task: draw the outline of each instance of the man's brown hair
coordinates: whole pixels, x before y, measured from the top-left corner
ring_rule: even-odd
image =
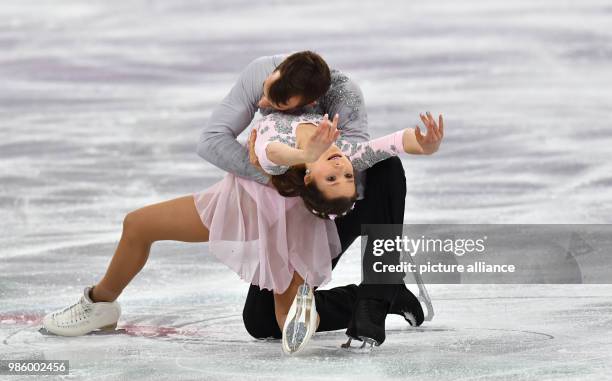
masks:
[[[298,96],[302,97],[301,106],[310,103],[318,99],[328,91],[331,83],[331,77],[330,70],[327,64],[320,55],[311,51],[303,51],[292,54],[288,57],[277,66],[275,70],[280,72],[280,78],[271,84],[268,90],[268,99],[277,104],[286,104],[292,96]]]

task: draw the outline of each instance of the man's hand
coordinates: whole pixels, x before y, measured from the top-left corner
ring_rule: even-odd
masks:
[[[438,150],[444,135],[444,128],[442,115],[439,115],[439,123],[438,125],[429,112],[427,112],[426,115],[420,114],[421,119],[425,125],[427,130],[427,135],[422,134],[419,126],[417,125],[415,129],[406,129],[404,132],[403,139],[404,151],[413,154],[422,154],[429,155],[434,153]]]
[[[340,133],[337,128],[339,117],[336,113],[331,124],[330,124],[327,113],[319,124],[314,134],[310,138],[303,149],[305,156],[305,162],[315,162],[335,141],[339,137]]]
[[[257,155],[255,153],[255,143],[257,136],[257,129],[253,128],[249,137],[248,144],[249,159],[252,165],[254,166],[260,171],[269,177],[269,174],[264,171],[259,162],[258,159]]]

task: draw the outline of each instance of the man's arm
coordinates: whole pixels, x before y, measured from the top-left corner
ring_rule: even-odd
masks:
[[[257,109],[257,102],[261,96],[263,82],[267,76],[275,68],[275,60],[273,56],[259,58],[251,62],[241,74],[237,82],[218,106],[214,109],[208,122],[201,134],[197,149],[198,155],[214,165],[230,173],[266,184],[269,179],[250,163],[247,148],[235,139],[250,124]]]

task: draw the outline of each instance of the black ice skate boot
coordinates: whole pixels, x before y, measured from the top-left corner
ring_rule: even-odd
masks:
[[[385,322],[386,316],[389,311],[390,303],[384,300],[368,298],[364,299],[357,299],[353,312],[353,316],[349,323],[346,333],[349,338],[348,342],[342,345],[343,348],[349,348],[350,344],[353,339],[364,342],[359,349],[364,349],[368,343],[371,349],[374,345],[379,346],[385,341]]]
[[[416,327],[420,326],[424,320],[424,312],[420,302],[416,296],[404,285],[399,287],[390,307],[389,313],[402,316],[411,326]]]

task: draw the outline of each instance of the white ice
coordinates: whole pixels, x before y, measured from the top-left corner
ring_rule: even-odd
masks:
[[[313,48],[357,81],[364,91],[372,136],[417,124],[419,112],[445,113],[448,134],[440,153],[431,157],[403,158],[408,180],[406,223],[611,223],[612,208],[611,112],[612,96],[612,6],[609,1],[392,1],[388,2],[320,1],[156,1],[152,0],[64,1],[4,0],[0,9],[0,359],[70,359],[70,379],[354,379],[485,380],[606,379],[612,372],[612,285],[433,285],[428,287],[437,312],[433,321],[412,330],[398,316],[387,319],[387,341],[368,356],[345,352],[338,347],[346,339],[343,331],[317,334],[305,354],[291,359],[282,355],[279,343],[253,340],[243,328],[241,316],[247,285],[207,255],[207,245],[164,242],[154,245],[148,264],[119,299],[124,311],[120,324],[135,334],[70,338],[41,336],[36,330],[43,314],[77,300],[84,287],[97,281],[104,272],[120,234],[124,214],[139,207],[204,189],[224,174],[194,153],[198,137],[213,107],[229,89],[240,70],[256,56]],[[334,272],[333,286],[359,281],[359,246],[353,246]]]

